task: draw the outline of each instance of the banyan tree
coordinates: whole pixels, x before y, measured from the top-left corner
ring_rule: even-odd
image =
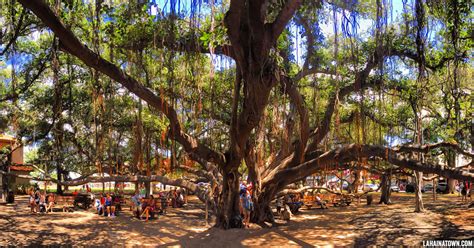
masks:
[[[392,1],[242,0],[216,1],[140,1],[124,4],[113,1],[64,1],[20,0],[9,7],[12,26],[2,40],[4,52],[15,49],[17,54],[28,54],[29,50],[19,46],[20,38],[38,34],[46,35],[49,46],[36,54],[38,61],[29,61],[36,69],[17,71],[30,76],[15,89],[6,89],[1,97],[10,101],[25,94],[36,94],[27,88],[35,84],[51,84],[54,101],[49,106],[54,120],[36,129],[53,134],[50,150],[64,143],[70,144],[70,152],[83,157],[82,178],[56,181],[61,185],[78,185],[89,182],[159,182],[191,189],[213,209],[218,227],[231,228],[235,217],[239,215],[239,183],[244,173],[254,186],[253,198],[256,206],[251,220],[261,224],[274,222],[270,203],[280,192],[312,175],[323,175],[349,169],[357,176],[362,171],[371,171],[385,176],[399,173],[414,176],[420,182],[425,172],[450,179],[474,181],[474,175],[471,170],[474,142],[474,129],[472,119],[472,65],[469,61],[469,51],[472,47],[472,30],[468,21],[471,7],[468,1]],[[180,171],[210,183],[210,190],[204,190],[186,178],[169,177],[173,171]],[[50,82],[36,82],[30,74],[52,69]],[[93,117],[82,129],[90,128],[88,134],[79,127],[82,117],[92,113]],[[78,76],[86,77],[88,93],[81,93]],[[93,107],[85,113],[77,103],[89,99]],[[69,155],[58,152],[55,156],[66,164]],[[402,12],[393,19],[395,4]],[[31,131],[23,130],[24,137],[31,137]],[[63,112],[74,113],[75,117],[65,117]],[[126,142],[130,148],[120,152]],[[125,106],[124,98],[134,103]],[[459,157],[464,164],[454,164]],[[87,145],[81,139],[91,139]],[[35,139],[45,138],[36,133]]]

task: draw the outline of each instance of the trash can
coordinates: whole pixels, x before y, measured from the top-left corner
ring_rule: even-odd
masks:
[[[13,204],[14,202],[14,195],[13,191],[9,191],[11,192],[8,192],[7,198],[6,200],[7,204]]]
[[[373,196],[369,194],[368,193],[366,198],[367,200],[367,205],[371,205],[371,204],[373,200]]]

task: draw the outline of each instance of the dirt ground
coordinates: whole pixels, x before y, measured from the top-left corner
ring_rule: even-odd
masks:
[[[171,209],[166,216],[162,216],[157,220],[145,222],[132,218],[130,212],[124,212],[117,218],[100,217],[92,212],[80,211],[69,213],[57,212],[46,214],[30,214],[26,197],[17,197],[15,206],[0,205],[0,246],[11,245],[33,246],[42,245],[103,246],[166,246],[189,247],[276,247],[350,246],[385,245],[420,245],[422,240],[435,239],[474,239],[474,209],[467,209],[467,203],[461,203],[460,198],[456,196],[442,196],[434,203],[430,194],[425,196],[426,213],[414,213],[414,200],[413,195],[402,193],[392,195],[393,205],[376,205],[367,206],[363,200],[360,205],[353,204],[348,207],[331,207],[326,210],[319,209],[303,210],[288,223],[280,222],[279,227],[263,228],[253,224],[250,229],[234,229],[226,231],[206,226],[202,206],[194,197],[184,209]]]

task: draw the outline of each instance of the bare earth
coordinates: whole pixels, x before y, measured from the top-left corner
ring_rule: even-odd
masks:
[[[393,196],[392,199],[395,203],[389,206],[376,204],[371,206],[366,206],[364,200],[359,206],[339,207],[326,210],[316,209],[304,209],[289,222],[273,228],[264,228],[254,225],[249,229],[235,229],[226,231],[206,226],[202,206],[195,198],[191,199],[189,205],[182,209],[171,209],[167,215],[146,223],[132,217],[129,211],[116,218],[99,217],[91,212],[79,211],[71,213],[55,212],[51,214],[30,214],[27,205],[26,197],[17,197],[16,206],[0,205],[0,246],[11,245],[33,246],[42,245],[103,246],[167,246],[190,247],[245,247],[250,246],[279,247],[346,246],[389,245],[420,245],[422,240],[437,239],[474,239],[474,209],[467,209],[467,203],[461,203],[459,197],[443,196],[434,203],[430,194],[425,196],[426,213],[414,213],[414,200],[412,195],[401,193]]]

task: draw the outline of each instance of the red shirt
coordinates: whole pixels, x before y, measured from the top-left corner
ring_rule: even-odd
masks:
[[[105,203],[105,197],[101,197],[100,201],[101,205],[104,205]]]

